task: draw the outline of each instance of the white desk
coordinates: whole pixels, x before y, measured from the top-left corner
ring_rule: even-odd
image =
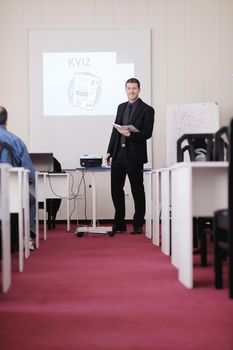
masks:
[[[161,249],[164,254],[170,255],[170,248],[171,244],[170,239],[170,168],[166,167],[155,169],[152,172],[152,225],[152,229],[153,243],[158,246],[161,245]]]
[[[39,219],[38,206],[39,202],[43,202],[43,218],[44,224],[43,229],[44,235],[44,240],[48,239],[47,238],[47,233],[46,218],[47,214],[46,209],[46,199],[62,198],[66,199],[67,219],[67,231],[70,231],[70,215],[69,202],[70,198],[69,194],[70,190],[70,173],[44,173],[36,172],[35,187],[36,209],[36,247],[39,248]]]
[[[161,173],[160,169],[154,169],[152,172],[152,240],[153,244],[157,245],[158,247],[160,244],[160,222],[161,202]]]
[[[164,254],[169,255],[170,255],[170,248],[171,244],[170,239],[170,168],[166,167],[168,168],[163,168],[160,170],[161,178],[161,249]]]
[[[178,269],[178,277],[180,282],[188,288],[193,288],[193,216],[213,216],[214,211],[218,209],[227,207],[228,189],[228,162],[190,162],[188,163],[178,163],[171,167],[171,196],[172,218],[171,232],[172,238],[172,262]]]
[[[30,217],[29,210],[30,212],[29,205],[29,170],[25,169],[24,168],[23,179],[23,214],[24,234],[24,241],[25,251],[24,249],[25,254],[25,258],[28,258],[30,254],[29,240],[30,238]]]
[[[24,183],[25,169],[21,167],[14,167],[10,169],[10,180],[9,195],[10,209],[10,213],[14,213],[18,214],[18,223],[19,245],[19,271],[21,272],[23,271],[24,245],[24,209],[23,211],[24,205],[23,199],[26,194],[29,202],[29,192],[25,193],[26,189],[24,187]]]
[[[0,212],[1,230],[2,252],[2,259],[1,263],[2,267],[1,269],[2,273],[2,292],[5,293],[9,290],[11,283],[11,263],[10,232],[10,213],[9,208],[10,210],[9,199],[9,172],[10,166],[7,164],[0,164]]]
[[[95,174],[97,172],[103,172],[110,171],[110,167],[105,167],[101,166],[103,167],[97,167],[79,168],[75,169],[80,172],[87,172],[91,173],[92,179],[92,225],[90,226],[81,227],[81,226],[76,229],[76,234],[81,236],[82,233],[107,233],[111,231],[113,227],[102,226],[104,227],[98,226],[97,225],[96,204],[96,200],[97,192],[96,194]]]
[[[151,239],[152,237],[152,174],[151,170],[147,169],[145,169],[144,172],[145,192],[146,208],[146,212],[145,219],[146,227],[145,234],[147,238]]]

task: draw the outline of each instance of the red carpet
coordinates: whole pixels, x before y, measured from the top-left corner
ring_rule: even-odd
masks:
[[[109,350],[118,349],[131,350],[196,349],[233,350],[233,301],[228,298],[228,289],[215,290],[213,286],[213,267],[200,268],[198,260],[195,269],[196,288],[188,290],[178,282],[176,269],[170,264],[170,258],[166,256],[143,235],[117,234],[111,238],[103,234],[90,234],[79,239],[73,234],[64,232],[65,226],[61,225],[54,231],[48,232],[48,241],[41,241],[40,248],[32,253],[30,258],[25,263],[25,271],[21,273],[17,272],[17,256],[13,257],[13,276],[12,287],[7,295],[0,295],[0,350],[86,350]]]

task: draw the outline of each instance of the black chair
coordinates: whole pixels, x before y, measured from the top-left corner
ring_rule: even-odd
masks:
[[[202,267],[207,266],[207,232],[211,233],[213,229],[213,217],[194,217],[193,220],[193,240],[194,254],[196,253],[200,254],[200,261]]]
[[[228,153],[229,147],[228,128],[227,126],[223,126],[216,132],[214,138],[215,138],[214,145],[214,160],[217,161],[228,161],[229,159],[229,151]]]
[[[47,226],[49,230],[56,227],[56,216],[61,204],[61,200],[60,198],[57,198],[53,199],[47,199],[46,202],[46,210],[48,215]],[[61,173],[62,171],[61,165],[59,161],[55,158],[53,158],[54,164],[54,169],[53,173]],[[41,201],[39,204],[39,208],[42,209],[43,209],[43,204]]]
[[[214,263],[215,283],[215,287],[219,289],[223,287],[223,264],[224,262],[228,264],[228,271],[229,297],[233,300],[233,195],[233,130],[233,119],[232,119],[228,128],[229,148],[229,160],[228,183],[228,208],[220,210],[217,210],[214,214],[214,228],[213,232],[214,238]]]
[[[213,160],[213,152],[214,138],[214,134],[212,133],[201,133],[199,134],[185,134],[180,137],[177,141],[177,162],[183,162],[184,158],[185,152],[188,152],[190,160],[191,161],[209,161]]]

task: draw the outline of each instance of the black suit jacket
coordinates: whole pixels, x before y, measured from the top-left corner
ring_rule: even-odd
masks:
[[[135,126],[140,132],[131,132],[130,136],[126,138],[126,144],[127,161],[130,163],[140,163],[142,164],[148,162],[147,153],[147,149],[146,140],[152,136],[154,121],[154,109],[139,99],[138,101],[138,105],[135,112],[130,117],[129,123]],[[121,134],[114,128],[113,128],[107,152],[111,155],[113,161],[115,160],[118,150],[120,146],[120,142]],[[119,105],[115,121],[116,124],[122,125],[122,118],[126,107],[129,102],[126,102]]]

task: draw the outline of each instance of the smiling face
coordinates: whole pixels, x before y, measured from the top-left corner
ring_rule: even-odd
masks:
[[[127,83],[125,88],[126,92],[129,102],[133,103],[134,101],[138,99],[140,91],[140,88],[139,88],[137,83]]]

